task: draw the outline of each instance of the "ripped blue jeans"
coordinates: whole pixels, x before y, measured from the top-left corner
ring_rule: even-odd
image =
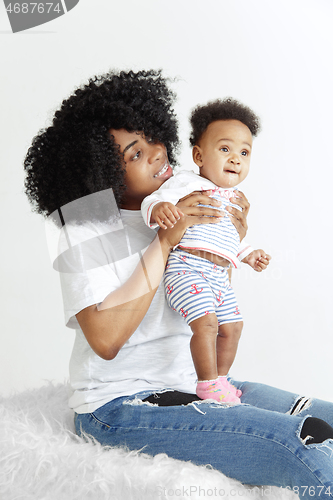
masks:
[[[93,437],[103,445],[118,446],[125,446],[131,450],[142,450],[151,455],[162,453],[179,460],[191,461],[197,465],[210,464],[231,478],[235,478],[244,484],[299,488],[299,498],[310,499],[317,498],[326,499],[333,498],[333,439],[312,439],[310,435],[302,436],[303,426],[310,416],[322,419],[333,427],[333,403],[301,397],[291,393],[257,383],[230,381],[238,388],[242,390],[241,405],[231,406],[202,401],[180,406],[159,406],[141,402],[153,392],[144,392],[132,396],[118,398],[97,409],[94,413],[75,415],[76,430],[79,435],[83,432]]]

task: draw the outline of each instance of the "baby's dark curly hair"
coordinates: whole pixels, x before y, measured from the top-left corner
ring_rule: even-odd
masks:
[[[219,99],[208,103],[205,105],[199,105],[191,112],[190,121],[192,127],[192,131],[190,137],[190,142],[191,146],[197,145],[201,137],[211,122],[219,120],[238,120],[247,126],[254,137],[260,132],[260,120],[250,108],[242,104],[236,100],[229,97],[222,100]]]
[[[77,89],[69,98],[63,101],[60,109],[56,111],[51,126],[41,131],[34,139],[24,161],[26,193],[36,212],[45,216],[49,216],[68,203],[94,193],[112,188],[118,207],[126,187],[124,182],[125,172],[119,148],[114,142],[109,132],[111,128],[117,129],[124,128],[129,132],[140,131],[151,138],[165,144],[171,165],[176,163],[176,155],[179,145],[177,120],[173,108],[175,95],[168,85],[167,79],[163,77],[160,69],[136,72],[110,72],[104,75],[90,79],[87,85]],[[74,219],[94,219],[94,214],[81,214]]]

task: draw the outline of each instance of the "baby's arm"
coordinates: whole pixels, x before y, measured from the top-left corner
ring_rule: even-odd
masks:
[[[185,171],[171,177],[161,185],[159,189],[144,199],[141,205],[141,212],[145,222],[148,227],[157,227],[157,225],[165,229],[172,226],[183,214],[178,207],[176,213],[174,212],[177,202],[194,191],[211,190],[211,183],[202,178],[190,171]],[[173,218],[170,214],[171,220],[171,225],[161,225],[153,216],[153,209],[160,204],[166,205],[170,208],[172,206]],[[161,220],[170,220],[168,216],[169,212],[162,214]]]
[[[242,262],[246,263],[252,267],[255,271],[260,272],[266,269],[269,264],[270,259],[271,261],[271,256],[269,255],[261,249],[258,249],[253,251],[249,254],[243,259],[242,258]]]
[[[180,218],[184,215],[182,211],[170,202],[160,202],[153,206],[151,213],[150,223],[157,223],[161,228],[166,229],[169,227],[172,228]]]

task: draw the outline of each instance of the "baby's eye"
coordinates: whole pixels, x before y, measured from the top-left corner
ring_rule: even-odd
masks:
[[[228,152],[228,148],[226,147],[221,147],[220,150],[224,152]]]
[[[246,156],[248,156],[248,151],[243,151],[242,150],[241,155]]]

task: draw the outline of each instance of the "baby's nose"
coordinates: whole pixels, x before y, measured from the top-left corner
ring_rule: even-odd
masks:
[[[231,156],[229,161],[234,164],[239,164],[240,162],[240,160],[238,156],[236,155],[232,155],[234,156]]]

